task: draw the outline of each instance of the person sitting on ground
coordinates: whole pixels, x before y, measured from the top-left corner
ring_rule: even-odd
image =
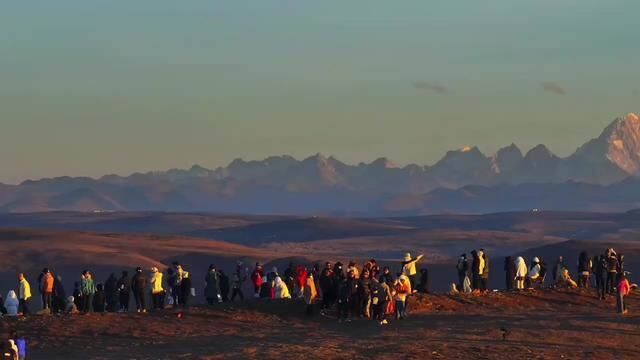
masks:
[[[540,261],[538,257],[534,257],[533,262],[530,268],[528,275],[529,289],[533,289],[537,283],[538,284],[542,279],[540,274],[541,268]]]
[[[565,268],[563,271],[562,279],[559,285],[565,287],[569,288],[574,289],[578,287],[577,283],[572,279],[569,273],[569,270]]]
[[[527,278],[528,273],[526,264],[524,258],[520,255],[516,260],[515,264],[516,272],[515,281],[517,290],[522,290],[524,289],[525,281],[526,276]]]
[[[10,290],[8,293],[4,302],[4,306],[6,309],[6,315],[9,316],[16,316],[18,315],[19,305],[19,301],[17,296],[14,290]]]
[[[65,304],[64,314],[70,315],[73,314],[78,314],[79,312],[74,296],[69,296],[66,300],[66,306]]]
[[[291,296],[288,288],[286,283],[282,280],[280,276],[276,276],[275,281],[275,298],[278,299],[291,299]]]

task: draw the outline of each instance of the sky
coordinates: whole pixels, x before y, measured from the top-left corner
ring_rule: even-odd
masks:
[[[630,112],[640,112],[640,48],[638,44],[640,1],[634,0],[436,0],[259,0],[124,1],[102,0],[37,0],[0,2],[0,182],[17,183],[25,179],[67,175],[95,176],[188,167],[195,163],[212,168],[226,164],[235,158],[256,159],[284,153],[302,158],[319,152],[352,163],[386,157],[399,164],[432,164],[450,150],[476,144],[487,155],[513,142],[525,151],[542,142],[557,154],[565,157],[590,138],[596,137],[611,120]]]

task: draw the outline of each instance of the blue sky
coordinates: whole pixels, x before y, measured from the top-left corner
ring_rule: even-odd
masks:
[[[27,178],[60,175],[97,175],[190,166],[193,162],[210,167],[224,165],[235,157],[254,158],[286,153],[301,157],[320,152],[352,162],[367,161],[384,155],[401,164],[433,164],[448,150],[475,144],[488,155],[512,141],[526,149],[543,142],[560,155],[567,155],[586,140],[597,135],[615,117],[640,110],[640,47],[637,39],[640,4],[637,0],[423,1],[293,1],[117,1],[43,0],[0,3],[0,181],[14,183]]]

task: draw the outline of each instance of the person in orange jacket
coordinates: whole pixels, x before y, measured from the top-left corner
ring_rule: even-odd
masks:
[[[42,294],[43,302],[43,309],[51,311],[52,305],[52,297],[54,285],[54,278],[49,269],[45,269],[40,285],[40,290]]]

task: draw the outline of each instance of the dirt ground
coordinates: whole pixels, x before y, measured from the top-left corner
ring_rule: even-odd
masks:
[[[633,311],[640,308],[640,293],[632,294],[628,299],[630,314],[626,316],[616,314],[614,297],[600,303],[595,297],[595,293],[563,290],[543,290],[523,293],[493,293],[482,296],[427,295],[410,298],[410,317],[402,321],[391,320],[385,327],[373,321],[357,319],[350,323],[339,324],[334,316],[304,316],[304,303],[297,301],[260,301],[191,308],[180,320],[173,310],[149,314],[94,314],[65,317],[47,316],[33,316],[25,319],[3,318],[0,323],[4,333],[16,328],[27,340],[30,359],[325,359],[637,359],[640,342],[640,316]]]

